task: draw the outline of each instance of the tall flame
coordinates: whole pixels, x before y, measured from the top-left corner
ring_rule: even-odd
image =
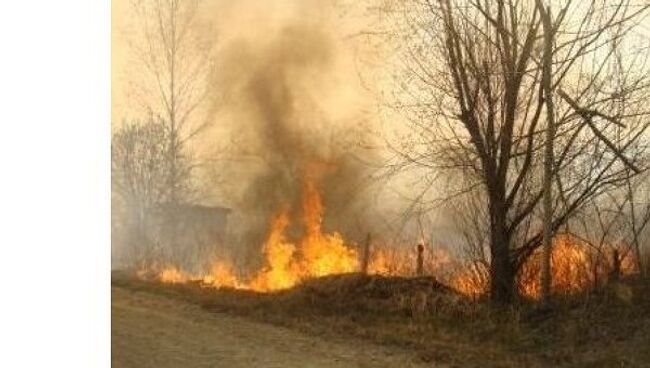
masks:
[[[286,231],[291,222],[286,209],[279,212],[271,221],[269,234],[263,246],[265,266],[260,270],[246,283],[235,276],[233,266],[220,260],[215,262],[207,274],[194,276],[185,274],[173,266],[164,269],[159,275],[160,281],[168,283],[178,283],[190,280],[199,280],[204,285],[210,287],[226,287],[248,289],[265,292],[290,288],[305,279],[333,274],[355,272],[359,267],[357,251],[345,243],[341,235],[336,232],[323,234],[322,225],[324,207],[321,195],[313,178],[307,178],[303,187],[302,204],[302,220],[304,231],[302,238],[295,245],[287,238]]]
[[[358,259],[356,250],[346,245],[341,235],[335,232],[331,234],[323,234],[322,229],[322,221],[324,208],[321,196],[316,185],[313,180],[306,180],[303,190],[302,215],[305,234],[297,246],[287,241],[285,231],[290,222],[286,211],[282,212],[273,220],[269,236],[264,246],[267,267],[256,275],[249,286],[252,290],[261,291],[270,291],[288,288],[307,278],[343,273],[352,272],[358,269]]]
[[[287,241],[285,233],[286,229],[289,224],[289,219],[286,211],[283,211],[273,219],[270,233],[267,240],[264,245],[264,252],[267,264],[265,269],[259,272],[252,281],[249,286],[251,289],[259,291],[267,291],[288,288],[296,284],[298,280],[294,258],[296,254],[296,247]]]

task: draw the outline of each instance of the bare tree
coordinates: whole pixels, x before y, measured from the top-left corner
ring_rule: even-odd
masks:
[[[539,221],[540,202],[544,192],[541,152],[547,139],[541,120],[546,115],[542,55],[544,48],[539,8],[533,3],[508,0],[414,1],[397,5],[395,34],[399,35],[404,52],[400,60],[399,86],[404,87],[396,93],[396,108],[406,116],[410,127],[419,133],[420,139],[400,147],[397,157],[411,165],[427,169],[462,171],[472,178],[471,183],[480,182],[487,202],[489,226],[491,297],[496,302],[511,302],[516,295],[515,280],[521,265],[541,244],[545,232]],[[635,25],[647,16],[648,5],[636,6],[630,1],[612,1],[598,0],[587,4],[569,1],[559,7],[553,24],[555,40],[552,50],[551,92],[557,93],[552,170],[553,186],[551,233],[563,225],[586,201],[623,182],[629,175],[644,169],[641,151],[630,151],[646,138],[648,108],[642,103],[648,96],[647,49],[633,43]],[[614,56],[606,49],[613,41],[630,43],[626,66],[618,71],[625,76],[621,85],[612,82]],[[614,115],[609,113],[622,95],[628,100],[626,113]]]
[[[134,81],[134,96],[145,113],[157,116],[164,122],[168,131],[169,151],[172,174],[169,179],[169,186],[172,192],[170,200],[173,202],[182,200],[183,190],[178,184],[179,178],[174,173],[174,161],[185,153],[187,142],[194,137],[209,125],[213,106],[211,97],[210,76],[212,69],[212,41],[202,36],[202,25],[197,17],[200,2],[196,0],[138,0],[133,2],[133,8],[139,23],[140,34],[134,37],[131,46],[138,72],[142,77]]]
[[[489,227],[486,203],[485,199],[480,191],[473,191],[462,197],[449,203],[449,210],[452,215],[455,230],[461,235],[462,241],[462,250],[465,257],[471,262],[479,264],[489,270]]]
[[[644,276],[648,265],[644,264],[644,255],[641,248],[642,247],[643,235],[650,223],[650,196],[649,185],[650,187],[649,177],[646,175],[638,180],[628,179],[626,185],[626,195],[629,206],[629,211],[625,217],[629,222],[629,228],[631,236],[631,242],[635,255],[637,269]]]
[[[590,247],[587,254],[591,271],[591,276],[594,286],[597,287],[605,277],[611,277],[614,273],[616,279],[620,271],[620,265],[624,259],[631,259],[633,255],[631,246],[629,241],[631,236],[629,224],[626,218],[629,214],[626,210],[628,206],[628,199],[625,195],[625,187],[621,187],[619,190],[610,192],[598,198],[594,198],[584,205],[581,209],[570,221],[570,233]]]
[[[141,262],[151,261],[155,254],[154,250],[155,240],[151,236],[149,229],[151,216],[160,205],[168,201],[171,194],[170,188],[166,184],[171,171],[168,158],[168,132],[162,122],[153,119],[143,123],[130,123],[125,125],[113,135],[111,146],[112,199],[114,206],[114,210],[112,218],[115,230],[114,239],[120,238],[130,253],[132,261]],[[188,163],[179,161],[175,170],[188,173]]]
[[[189,170],[195,166],[185,164],[192,158],[188,146],[189,141],[206,128],[210,123],[214,106],[209,83],[212,71],[212,41],[204,37],[205,32],[198,16],[200,2],[196,0],[134,0],[132,9],[138,22],[135,33],[130,38],[131,51],[134,58],[133,67],[134,75],[131,83],[133,100],[137,102],[142,112],[160,120],[164,127],[167,148],[165,151],[168,170],[165,180],[168,193],[167,197],[169,241],[173,248],[176,241],[176,232],[178,205],[189,200],[194,191],[191,185]]]

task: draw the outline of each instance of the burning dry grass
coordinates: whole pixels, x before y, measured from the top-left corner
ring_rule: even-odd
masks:
[[[266,265],[247,280],[238,278],[231,264],[221,259],[216,259],[207,272],[200,274],[189,274],[172,265],[163,267],[159,271],[146,269],[139,271],[139,275],[146,277],[152,273],[157,273],[157,278],[164,283],[179,283],[195,281],[206,287],[226,287],[251,290],[261,292],[268,292],[290,288],[307,279],[322,276],[354,272],[358,270],[359,263],[356,249],[345,242],[338,232],[326,233],[322,231],[322,224],[324,205],[314,178],[309,177],[304,181],[302,208],[302,219],[304,231],[303,237],[294,243],[287,238],[287,229],[290,224],[290,219],[287,209],[282,210],[272,219],[268,236],[263,247]]]
[[[257,274],[249,285],[251,289],[258,291],[271,291],[289,288],[308,278],[356,271],[358,267],[358,258],[356,250],[346,244],[340,234],[335,232],[330,234],[323,233],[322,228],[323,205],[321,197],[314,181],[306,180],[303,192],[303,218],[305,234],[297,246],[286,239],[286,229],[289,224],[289,219],[286,211],[282,212],[273,220],[269,237],[264,246],[264,251],[267,263],[267,267]]]
[[[204,274],[189,274],[173,266],[141,270],[137,278],[156,282],[126,281],[122,285],[176,296],[201,305],[208,310],[232,313],[294,328],[316,334],[344,334],[415,349],[423,359],[464,367],[485,366],[485,362],[502,367],[591,366],[633,365],[650,361],[650,354],[645,347],[650,330],[650,283],[636,292],[625,286],[600,289],[595,288],[610,272],[608,252],[597,253],[587,245],[568,235],[556,237],[552,257],[553,287],[554,293],[567,296],[554,312],[539,313],[532,304],[522,304],[511,309],[494,309],[481,298],[490,287],[486,263],[475,262],[465,265],[457,263],[442,249],[428,249],[422,258],[424,273],[438,277],[415,277],[417,253],[414,248],[375,248],[371,255],[367,274],[357,273],[360,263],[357,249],[336,232],[327,233],[322,230],[323,205],[316,182],[308,179],[304,182],[301,220],[304,231],[300,239],[290,239],[287,234],[291,219],[287,210],[281,210],[273,217],[264,246],[265,266],[247,277],[241,277],[230,263],[217,258]],[[535,252],[519,273],[519,292],[530,300],[539,297],[540,255]],[[621,258],[621,275],[631,272],[631,259]]]
[[[359,264],[357,251],[345,243],[338,233],[324,234],[320,227],[322,208],[316,191],[308,192],[312,201],[305,209],[305,213],[312,214],[306,218],[306,235],[297,245],[287,240],[285,233],[289,222],[288,214],[284,211],[274,218],[268,238],[264,246],[266,266],[247,281],[239,278],[231,264],[219,259],[215,260],[206,274],[191,275],[173,266],[164,267],[159,271],[154,271],[155,277],[162,282],[173,284],[193,281],[205,287],[245,289],[260,292],[269,292],[287,289],[314,278],[358,272]],[[614,248],[598,251],[576,238],[563,233],[555,239],[552,255],[552,291],[559,296],[577,295],[593,290],[606,283],[612,271],[611,261]],[[425,274],[434,275],[460,293],[473,298],[480,298],[489,291],[489,268],[484,262],[470,262],[463,264],[453,261],[447,252],[442,249],[425,252],[423,263]],[[415,275],[416,253],[413,249],[382,247],[373,251],[367,271],[372,275],[411,277]],[[541,290],[540,281],[541,250],[533,254],[521,269],[518,278],[519,292],[523,297],[534,300],[539,299]],[[620,274],[624,276],[634,273],[634,261],[629,252],[621,260]],[[139,272],[144,279],[153,272]]]
[[[634,260],[631,252],[616,252],[617,247],[607,246],[597,249],[569,234],[560,234],[554,239],[551,260],[552,282],[552,292],[557,296],[564,296],[579,295],[593,290],[605,284],[612,275],[614,262],[620,262],[620,276],[632,275],[635,271]],[[486,294],[489,289],[489,271],[486,263],[476,262],[471,262],[462,267],[458,267],[450,281],[451,285],[463,294],[476,297]],[[518,275],[518,285],[520,296],[538,301],[541,295],[541,273],[542,251],[538,248],[523,265]],[[618,260],[614,261],[615,254],[623,254],[618,256]]]
[[[374,250],[369,263],[368,270],[369,274],[375,274],[389,276],[416,276],[417,252],[416,247],[401,247],[381,246]],[[423,254],[423,273],[426,275],[435,275],[440,277],[448,271],[453,264],[452,260],[448,252],[442,248],[431,248],[427,247]]]
[[[160,281],[173,284],[194,281],[206,287],[220,288],[224,287],[266,292],[288,289],[308,280],[324,276],[359,272],[360,258],[356,246],[347,242],[338,232],[324,232],[322,226],[325,208],[317,182],[322,175],[320,166],[313,164],[306,169],[302,187],[301,215],[302,235],[297,239],[288,237],[288,229],[292,221],[288,208],[283,208],[271,219],[268,234],[262,248],[265,260],[264,266],[247,277],[242,278],[228,261],[222,258],[215,259],[207,271],[201,274],[189,274],[173,265],[156,269],[144,269],[139,272],[144,278],[154,272]],[[552,254],[552,291],[558,295],[574,295],[593,289],[610,274],[610,261],[614,247],[610,246],[597,249],[568,234],[560,234],[555,238]],[[489,289],[489,273],[486,261],[475,261],[463,264],[453,259],[444,248],[428,248],[422,256],[423,274],[434,276],[455,288],[460,293],[475,298],[485,295]],[[411,247],[399,248],[384,246],[374,249],[369,260],[368,273],[378,275],[407,277],[416,275],[417,252]],[[526,298],[538,299],[540,295],[541,250],[537,250],[523,265],[518,275],[519,293]],[[629,274],[633,269],[632,256],[616,257],[620,274]]]
[[[186,274],[175,267],[171,266],[164,269],[160,272],[159,278],[161,282],[174,284],[187,282],[190,278]]]

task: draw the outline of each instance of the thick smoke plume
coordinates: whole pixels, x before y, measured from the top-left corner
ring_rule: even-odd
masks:
[[[364,189],[368,170],[355,158],[359,155],[358,144],[365,138],[359,122],[364,120],[362,109],[362,99],[352,93],[356,85],[350,86],[350,81],[359,82],[342,53],[341,41],[333,23],[311,15],[325,13],[315,2],[310,6],[301,6],[298,12],[266,24],[268,15],[260,15],[260,27],[266,31],[262,38],[259,30],[237,34],[222,47],[218,56],[221,61],[214,79],[215,87],[223,89],[223,119],[233,126],[233,156],[253,158],[240,164],[231,179],[238,178],[233,195],[239,199],[231,223],[239,237],[232,240],[247,251],[242,255],[246,260],[259,252],[272,217],[283,209],[290,211],[295,226],[289,232],[297,236],[300,232],[300,200],[304,183],[308,176],[317,183],[323,193],[325,205],[325,227],[340,231],[357,241],[365,225],[361,212],[367,205]]]

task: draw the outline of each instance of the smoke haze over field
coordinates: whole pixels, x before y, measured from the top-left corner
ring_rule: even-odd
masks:
[[[360,121],[360,112],[333,99],[338,91],[346,89],[335,78],[338,51],[332,35],[324,32],[325,27],[317,22],[305,22],[297,17],[261,39],[241,38],[234,40],[222,49],[223,66],[215,84],[224,87],[224,108],[229,114],[238,134],[233,151],[253,155],[260,164],[251,170],[247,179],[242,182],[241,210],[248,215],[245,224],[252,244],[260,244],[272,216],[284,207],[297,211],[304,180],[309,171],[312,176],[317,165],[319,173],[333,185],[323,188],[327,203],[341,203],[339,196],[352,193],[366,174],[363,168],[348,161],[355,149],[355,139],[363,138],[354,125],[337,119],[345,119],[351,122]],[[336,219],[337,215],[350,215],[344,212],[330,211],[327,217],[333,223],[345,223]]]
[[[199,185],[207,188],[207,202],[233,207],[230,224],[236,246],[250,249],[250,254],[258,254],[272,215],[285,208],[298,218],[302,191],[306,175],[315,175],[324,197],[325,207],[325,227],[342,232],[353,241],[360,241],[370,226],[379,227],[378,211],[369,210],[376,204],[369,189],[369,167],[361,162],[375,162],[378,154],[359,148],[378,138],[374,135],[377,119],[371,94],[363,85],[359,73],[359,54],[364,52],[357,39],[349,37],[361,28],[360,18],[350,16],[358,7],[338,1],[296,1],[204,1],[200,9],[203,36],[214,42],[215,66],[207,82],[213,93],[205,109],[210,112],[211,126],[192,142],[192,151],[214,163],[209,169],[218,174],[218,183],[206,178]],[[129,19],[128,4],[114,1],[113,71],[115,83],[113,93],[113,122],[118,125],[122,119],[137,116],[137,112],[119,89],[129,89],[123,79],[128,79],[128,49],[122,29],[128,29]],[[289,230],[293,233],[300,232],[299,226]]]

